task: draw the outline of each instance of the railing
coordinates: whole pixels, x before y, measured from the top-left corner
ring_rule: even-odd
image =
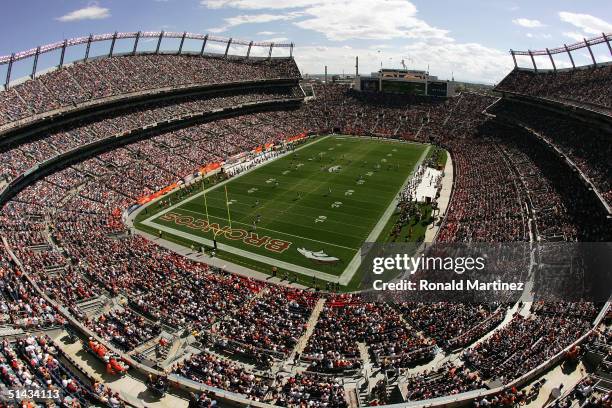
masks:
[[[612,56],[612,45],[611,47],[612,34],[603,32],[601,36],[589,39],[584,39],[583,41],[568,45],[551,49],[546,48],[545,50],[532,50],[522,51],[510,50],[510,53],[513,59],[515,68],[518,68],[516,56],[530,56],[534,69],[537,73],[538,69],[535,60],[534,56],[548,56],[555,71],[557,70],[553,55],[563,53],[567,53],[571,62],[573,69],[577,68],[576,67],[571,51],[575,51],[586,47],[588,50],[595,67],[598,63],[590,46],[606,43],[610,53]]]

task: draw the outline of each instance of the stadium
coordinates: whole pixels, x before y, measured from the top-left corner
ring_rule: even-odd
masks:
[[[83,36],[0,56],[4,82],[0,102],[0,406],[15,407],[198,407],[225,406],[350,407],[377,406],[418,407],[609,406],[612,402],[612,336],[609,307],[610,281],[573,263],[566,277],[555,276],[555,290],[523,262],[537,257],[553,273],[558,264],[547,251],[552,246],[612,242],[612,63],[598,61],[595,46],[612,56],[612,34],[603,34],[558,48],[509,52],[514,68],[492,89],[474,91],[416,70],[382,68],[368,76],[357,71],[350,81],[304,78],[294,56],[294,43],[248,41],[186,32],[140,31]],[[411,255],[438,253],[435,245],[488,244],[516,244],[523,257],[498,263],[526,285],[520,292],[491,298],[480,294],[472,302],[422,297],[386,301],[368,294],[368,244],[409,246]],[[593,63],[579,67],[572,55],[587,52]],[[27,66],[27,78],[13,78],[16,65]],[[569,286],[581,292],[578,300],[564,296]],[[558,56],[570,58],[571,67],[556,67]],[[541,58],[550,60],[552,69],[538,67]],[[176,48],[163,47],[171,39]]]

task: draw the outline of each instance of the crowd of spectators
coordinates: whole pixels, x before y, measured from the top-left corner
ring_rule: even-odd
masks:
[[[257,376],[245,369],[242,365],[206,352],[203,352],[199,354],[190,356],[187,360],[177,364],[173,369],[173,373],[177,374],[190,380],[198,382],[217,388],[241,394],[256,401],[263,401],[269,389],[272,382],[270,379]]]
[[[111,342],[114,346],[123,351],[129,351],[158,335],[161,331],[160,324],[153,324],[144,318],[128,308],[113,310],[87,322],[89,327],[100,337],[105,340]]]
[[[69,108],[76,107],[83,103],[103,98],[114,97],[152,90],[234,82],[284,78],[296,79],[300,77],[299,70],[293,59],[251,60],[228,59],[205,56],[177,55],[139,55],[96,58],[85,62],[79,62],[51,71],[36,78],[14,86],[4,92],[0,92],[0,126],[15,121],[61,108]]]
[[[113,402],[107,406],[115,408],[122,407],[123,403],[109,388],[95,384],[84,383],[80,376],[76,375],[63,361],[63,353],[47,335],[37,336],[28,335],[13,342],[4,339],[0,345],[0,380],[8,389],[19,390],[31,390],[35,392],[44,392],[49,404],[52,403],[68,407],[85,407],[98,402]],[[26,398],[16,401],[25,406],[29,406]]]
[[[39,329],[44,327],[61,325],[66,321],[56,308],[45,300],[25,277],[17,265],[11,260],[6,252],[0,246],[0,316],[2,323],[12,325],[26,329]]]
[[[484,131],[489,134],[495,133],[498,138],[500,148],[520,177],[521,184],[528,195],[528,201],[533,210],[539,239],[549,241],[577,241],[592,242],[609,241],[611,236],[610,223],[606,219],[607,213],[590,189],[567,163],[545,144],[541,143],[528,131],[520,127],[508,126],[502,123],[491,123]]]
[[[342,385],[336,378],[329,376],[324,376],[313,374],[299,374],[287,379],[287,381],[276,390],[276,406],[291,407],[307,406],[317,408],[323,407],[332,408],[344,408],[348,406],[345,395],[345,391]]]
[[[269,286],[264,293],[242,307],[231,310],[220,322],[217,330],[219,334],[237,342],[254,346],[262,350],[268,350],[285,354],[289,354],[293,349],[306,328],[306,324],[318,297],[311,292],[295,289],[289,289],[278,286]]]
[[[415,137],[428,118],[431,111],[442,108],[448,104],[443,100],[407,95],[386,95],[357,92],[342,84],[332,84],[324,86],[318,84],[313,86],[316,99],[309,102],[306,107],[312,122],[312,126],[322,131],[337,131],[348,134],[411,139]]]
[[[463,94],[453,101],[453,105],[436,120],[430,120],[421,134],[450,151],[454,166],[454,178],[453,195],[447,211],[445,222],[437,238],[438,242],[504,242],[528,240],[527,218],[524,209],[524,194],[520,191],[515,177],[499,150],[480,130],[485,120],[481,113],[494,99],[474,94]]]
[[[582,67],[578,69],[558,71],[536,71],[515,69],[496,86],[496,90],[521,94],[535,97],[555,100],[565,103],[582,105],[592,109],[600,110],[608,115],[612,114],[612,92],[609,85],[612,79],[612,64],[606,64],[595,67]]]
[[[197,330],[208,328],[228,311],[239,307],[252,298],[261,290],[261,284],[252,280],[221,272],[215,268],[207,268],[191,262],[185,262],[184,267],[188,268],[188,272],[182,276],[178,273],[173,276],[174,280],[133,298],[132,300],[136,308],[173,327],[184,327],[188,325]]]
[[[536,145],[528,134],[480,114],[493,100],[489,97],[468,93],[448,101],[414,97],[365,95],[335,85],[314,87],[317,98],[296,110],[249,114],[175,130],[103,154],[60,171],[26,188],[0,210],[0,234],[23,264],[23,273],[0,247],[0,308],[5,322],[25,327],[64,323],[53,302],[64,305],[106,341],[126,351],[157,335],[161,324],[208,334],[232,347],[288,357],[293,352],[320,295],[239,277],[179,256],[125,230],[120,213],[140,197],[163,188],[205,165],[305,131],[329,131],[395,137],[435,143],[449,150],[455,167],[454,194],[438,239],[443,242],[496,241],[529,241],[528,207],[535,209],[538,234],[567,240],[605,237],[598,212],[592,212],[588,195],[575,176],[542,145]],[[403,368],[433,357],[436,344],[448,350],[468,346],[495,328],[504,317],[505,305],[427,304],[394,305],[364,301],[359,295],[325,295],[325,305],[301,356],[314,371],[337,373],[363,365],[358,343],[363,343],[373,362],[383,368]],[[537,366],[588,331],[595,309],[590,303],[580,307],[537,305],[530,317],[515,316],[512,321],[466,351],[463,356],[468,368],[449,367],[409,379],[410,400],[453,394],[480,387],[482,379],[498,378],[506,382]],[[264,92],[163,104],[84,123],[0,153],[1,171],[14,178],[41,161],[94,140],[176,115],[272,97]],[[204,352],[175,367],[175,372],[193,380],[261,399],[268,393],[267,385],[238,364]],[[343,387],[331,376],[300,374],[270,392],[278,405],[346,406]],[[79,310],[79,303],[103,294],[127,296],[130,305],[92,320]],[[95,62],[105,69],[135,60],[107,59]],[[127,93],[132,85],[124,78],[111,87]],[[51,299],[50,303],[35,289],[30,279]],[[111,94],[101,83],[96,89]],[[571,143],[561,136],[558,144]],[[166,64],[163,56],[154,62]]]
[[[479,374],[485,379],[493,378],[505,383],[512,379],[517,378],[546,361],[577,340],[591,328],[591,320],[567,316],[562,314],[555,316],[532,314],[527,318],[517,313],[508,324],[497,330],[487,339],[464,351],[462,357],[466,363],[478,370]]]
[[[307,345],[302,355],[302,359],[324,362],[323,368],[332,366],[328,371],[338,371],[342,369],[353,369],[359,367],[361,358],[357,343],[364,342],[377,363],[386,367],[405,366],[420,360],[431,358],[431,341],[427,338],[417,335],[415,330],[408,326],[399,313],[389,303],[364,302],[359,295],[335,295],[327,300]],[[321,364],[316,366],[321,371]]]
[[[239,91],[228,91],[194,97],[183,97],[176,99],[146,104],[140,106],[112,112],[81,123],[72,124],[22,144],[16,148],[0,151],[0,176],[10,181],[36,164],[45,161],[79,147],[103,139],[110,139],[114,136],[122,135],[129,131],[141,129],[146,126],[162,122],[211,112],[218,109],[234,107],[245,103],[277,100],[295,97],[296,89],[291,87],[273,87],[268,89]],[[223,149],[214,154],[223,154]],[[270,137],[270,133],[265,136]]]
[[[421,329],[426,336],[435,340],[439,346],[452,350],[466,346],[477,340],[496,326],[503,318],[505,314],[505,307],[495,304],[481,304],[455,303],[450,309],[448,303],[436,303],[402,304],[401,308],[406,320],[413,323],[415,327]]]
[[[612,145],[608,137],[599,127],[593,127],[588,123],[561,113],[557,113],[540,107],[507,100],[503,100],[495,106],[493,111],[496,115],[504,117],[522,124],[533,130],[547,142],[557,148],[573,162],[575,166],[583,172],[599,191],[608,203],[612,206],[612,167],[609,162],[612,155]]]
[[[407,400],[414,401],[429,399],[444,396],[453,395],[477,389],[484,388],[484,383],[480,378],[478,373],[464,366],[460,367],[450,363],[446,363],[437,369],[416,374],[408,377],[404,385],[407,392]]]

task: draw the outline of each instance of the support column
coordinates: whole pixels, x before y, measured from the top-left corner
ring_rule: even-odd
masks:
[[[133,48],[132,53],[132,55],[135,55],[137,52],[137,48],[140,36],[141,36],[141,31],[139,31],[136,36],[135,39]]]
[[[515,54],[513,50],[510,50],[511,55],[513,59],[514,65],[515,70],[518,66]]]
[[[65,56],[65,52],[67,47],[67,40],[64,40],[64,42],[62,46],[62,49],[60,57],[59,68],[62,68],[63,66]]]
[[[253,42],[252,40],[249,44],[246,56],[246,59],[249,59],[251,50],[253,43]]]
[[[112,57],[113,55],[114,48],[117,37],[117,32],[115,31],[113,35],[109,52],[109,57]]]
[[[12,53],[8,64],[6,78],[4,87],[6,91],[9,88],[11,73],[13,63],[15,58],[15,54],[13,53]]]
[[[160,33],[157,44],[155,54],[159,54],[159,52],[162,40],[164,35],[164,32],[163,29]]]
[[[603,36],[605,41],[606,41],[609,51],[612,57],[612,47],[610,43],[610,41],[608,37],[605,33],[602,33]]]
[[[575,63],[573,59],[573,57],[569,49],[565,43],[564,46],[564,47],[570,59],[573,69],[575,69],[576,68]]]
[[[549,57],[553,67],[554,72],[556,72],[557,71],[555,63],[551,53],[550,52],[548,48],[546,48],[546,51]]]
[[[232,40],[232,38],[230,38],[227,43],[227,44],[225,52],[224,57],[227,58],[229,50]]]
[[[182,52],[183,47],[186,36],[186,31],[185,31],[182,36],[178,52],[179,56]]]
[[[584,42],[586,46],[587,47],[593,62],[593,64],[596,68],[597,64],[597,63],[591,48],[590,45],[586,39],[584,39]]]
[[[86,48],[85,56],[84,57],[84,61],[87,61],[89,57],[89,55],[91,44],[93,40],[93,34],[90,34],[88,40]]]
[[[290,56],[292,59],[293,55],[294,43],[291,43],[290,46]]]
[[[270,60],[272,56],[273,46],[274,48],[274,43],[271,43],[269,50],[268,59],[269,60]]]
[[[31,75],[31,79],[35,79],[37,67],[38,58],[40,54],[40,46],[38,46],[34,57]]]
[[[528,51],[531,58],[535,73],[536,72],[538,71],[536,63],[532,52],[530,51]]]
[[[201,49],[200,55],[203,55],[204,53],[205,48],[208,38],[208,34],[206,34],[203,40],[203,43]]]

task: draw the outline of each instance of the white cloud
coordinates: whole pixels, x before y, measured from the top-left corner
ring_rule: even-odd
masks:
[[[540,33],[532,33],[528,32],[527,34],[526,32],[526,37],[531,38],[544,39],[548,39],[552,37],[550,34]]]
[[[586,36],[582,34],[577,32],[564,32],[563,35],[576,41],[576,42],[583,41],[583,40],[585,37]]]
[[[290,1],[282,0],[201,0],[200,4],[210,9],[231,8],[252,10],[259,9],[278,9],[301,8],[315,4],[325,3],[325,0],[294,0]]]
[[[519,18],[511,20],[513,23],[522,27],[529,28],[541,28],[546,26],[539,21],[539,20],[523,18]]]
[[[400,61],[405,59],[409,69],[426,69],[429,64],[432,75],[436,75],[443,79],[450,79],[453,72],[456,80],[479,82],[495,83],[502,79],[512,68],[512,60],[506,52],[488,48],[476,43],[467,43],[463,44],[451,43],[433,45],[422,41],[405,46],[383,51],[379,55],[376,49],[333,46],[300,46],[295,49],[294,56],[303,73],[322,73],[326,64],[330,73],[354,72],[355,56],[359,56],[360,73],[364,75],[379,70],[381,60],[385,66],[391,64],[399,68]]]
[[[331,40],[340,41],[351,39],[373,39],[384,40],[396,38],[417,39],[423,39],[428,38],[432,41],[442,39],[448,39],[448,31],[431,26],[416,16],[417,8],[408,0],[337,0],[333,1],[317,0],[297,0],[293,1],[265,0],[202,0],[201,4],[209,8],[230,8],[256,10],[275,9],[297,9],[286,14],[291,17],[284,20],[295,19],[297,13],[304,18],[293,23],[300,28],[319,32]],[[226,19],[227,24],[215,33],[234,26]]]
[[[223,32],[233,27],[244,24],[264,23],[268,23],[276,21],[285,21],[294,19],[300,16],[300,13],[289,13],[285,14],[264,14],[242,15],[235,16],[224,19],[225,25],[218,27],[209,29],[210,32],[215,33]]]
[[[279,43],[285,43],[289,41],[290,40],[286,37],[275,37],[273,38],[269,38],[261,40],[262,42]]]
[[[267,36],[280,34],[282,33],[271,31],[259,31],[261,32],[257,32],[256,35]]]
[[[344,41],[354,39],[379,40],[372,45],[365,45],[361,48],[352,48],[345,43],[335,46],[311,45],[296,47],[294,54],[301,69],[306,73],[321,73],[327,63],[330,72],[339,73],[343,71],[350,72],[354,71],[354,57],[359,56],[362,73],[378,70],[381,59],[385,64],[398,65],[402,59],[407,60],[411,68],[426,69],[430,63],[432,74],[449,79],[453,72],[458,80],[497,82],[512,68],[512,60],[507,53],[475,43],[458,43],[450,35],[448,30],[432,26],[419,17],[415,5],[409,0],[297,0],[293,1],[267,0],[202,0],[200,4],[211,9],[230,8],[241,10],[255,10],[262,13],[226,18],[223,30],[237,25],[258,22],[289,21],[299,28],[320,33],[330,41]]]
[[[448,31],[433,27],[416,17],[417,9],[412,3],[406,0],[337,0],[337,1],[315,4],[302,10],[308,18],[294,23],[298,27],[319,32],[331,40],[339,41],[351,39],[368,39],[385,40],[394,38],[419,39],[447,39]]]
[[[559,15],[561,21],[571,24],[580,29],[589,36],[599,35],[603,32],[608,32],[612,31],[612,24],[609,23],[597,17],[588,14],[584,14],[568,12],[560,12]]]
[[[63,16],[56,18],[58,21],[65,22],[69,22],[85,20],[91,20],[104,19],[110,17],[110,13],[108,8],[100,7],[96,5],[92,5],[81,9],[75,10]]]

